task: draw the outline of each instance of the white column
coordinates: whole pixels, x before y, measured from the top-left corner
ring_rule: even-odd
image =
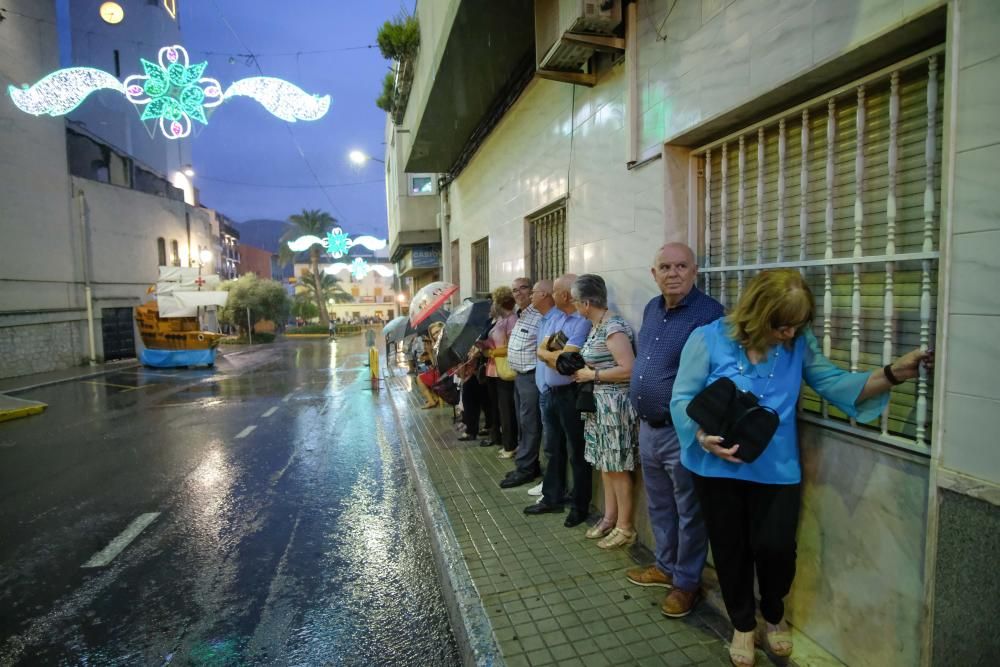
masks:
[[[799,227],[800,237],[800,248],[799,257],[802,262],[807,260],[808,214],[807,210],[809,177],[808,172],[810,132],[809,127],[809,113],[807,109],[802,111],[802,122],[800,138],[801,148],[800,191]]]
[[[779,123],[778,152],[778,172],[777,195],[777,249],[776,262],[784,262],[784,247],[785,225],[784,217],[785,197],[786,193],[785,188],[786,135],[786,124],[785,119],[781,119]]]
[[[833,230],[835,175],[836,113],[835,100],[831,98],[828,102],[827,128],[826,187],[825,226],[825,251],[824,256],[826,260],[833,260]],[[832,345],[832,268],[828,263],[824,268],[824,294],[823,311],[824,315],[823,330],[823,351],[825,356],[830,357]],[[828,416],[828,404],[823,400],[822,411],[824,417]]]
[[[745,138],[740,135],[739,140],[738,167],[738,237],[737,264],[739,268],[737,272],[737,302],[743,290],[744,272],[742,268],[744,264],[745,228],[746,199],[745,194],[745,169],[746,161]]]
[[[758,128],[757,157],[757,177],[756,200],[757,213],[756,224],[756,239],[757,249],[756,262],[763,265],[764,259],[764,182],[765,158],[765,132],[763,128]]]
[[[898,166],[898,154],[899,98],[899,72],[893,72],[890,81],[888,162],[886,211],[887,225],[885,255],[891,257],[895,254],[896,224],[897,209],[896,204],[896,189]],[[888,260],[885,269],[883,323],[883,340],[882,361],[883,365],[891,363],[893,354],[894,314],[894,262]],[[890,408],[888,403],[881,417],[881,430],[883,436],[888,434]]]
[[[865,105],[865,86],[859,86],[857,90],[856,131],[855,176],[854,224],[853,249],[852,256],[857,259],[862,257],[862,235],[864,211],[863,202],[865,171],[864,155],[866,122]],[[861,302],[860,291],[861,279],[860,275],[861,267],[860,262],[853,264],[851,323],[851,371],[857,371],[860,357],[860,330]]]
[[[711,253],[711,212],[712,208],[711,191],[711,178],[712,168],[711,151],[709,148],[705,155],[705,165],[704,169],[705,179],[704,216],[705,221],[704,230],[704,268],[710,268],[711,264],[710,251]],[[704,287],[706,296],[711,294],[711,273],[707,271],[704,273],[705,279]]]
[[[722,144],[721,167],[720,223],[720,248],[721,252],[720,267],[726,268],[727,264],[728,206],[727,188],[728,182],[728,153],[727,144]],[[727,276],[724,270],[720,274],[719,302],[723,307],[727,307],[727,287],[726,282]]]
[[[927,110],[927,133],[925,147],[925,164],[926,168],[924,200],[923,252],[933,252],[933,230],[936,204],[934,193],[934,165],[936,157],[936,113],[938,88],[937,73],[938,65],[936,56],[931,56],[928,63]],[[920,305],[920,349],[925,350],[929,347],[931,308],[931,282],[930,259],[922,261],[921,300]],[[926,444],[926,427],[928,403],[928,388],[925,368],[920,366],[917,387],[916,416],[916,444]]]

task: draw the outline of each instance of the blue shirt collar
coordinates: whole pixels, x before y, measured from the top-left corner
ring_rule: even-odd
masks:
[[[700,292],[697,287],[693,285],[691,289],[688,293],[678,304],[675,309],[684,306],[688,306],[696,299],[700,297]],[[665,298],[662,294],[659,298],[659,307],[665,312],[669,311],[666,306]]]

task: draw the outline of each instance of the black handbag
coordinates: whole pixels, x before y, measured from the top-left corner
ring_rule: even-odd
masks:
[[[760,456],[773,437],[779,424],[779,417],[776,411],[769,407],[760,405],[757,396],[750,392],[740,390],[730,378],[722,377],[713,382],[692,399],[685,412],[709,435],[723,436],[723,447],[728,448],[740,444],[734,456],[749,464]]]

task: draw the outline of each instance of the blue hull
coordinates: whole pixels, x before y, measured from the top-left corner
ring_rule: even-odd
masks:
[[[145,348],[140,353],[140,362],[147,366],[159,368],[168,368],[194,366],[211,366],[215,364],[216,349],[198,350],[160,350]]]

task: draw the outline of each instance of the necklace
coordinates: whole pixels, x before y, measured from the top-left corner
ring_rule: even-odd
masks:
[[[778,359],[780,355],[780,346],[775,348],[773,358],[768,376],[768,380],[762,392],[758,394],[759,398],[763,400],[770,386],[773,379]],[[738,358],[737,367],[740,375],[746,377],[745,373],[745,369],[742,358],[746,358],[749,363],[750,360],[748,352],[742,345],[738,345],[739,349],[743,354]],[[766,361],[768,357],[765,356],[761,363]]]

